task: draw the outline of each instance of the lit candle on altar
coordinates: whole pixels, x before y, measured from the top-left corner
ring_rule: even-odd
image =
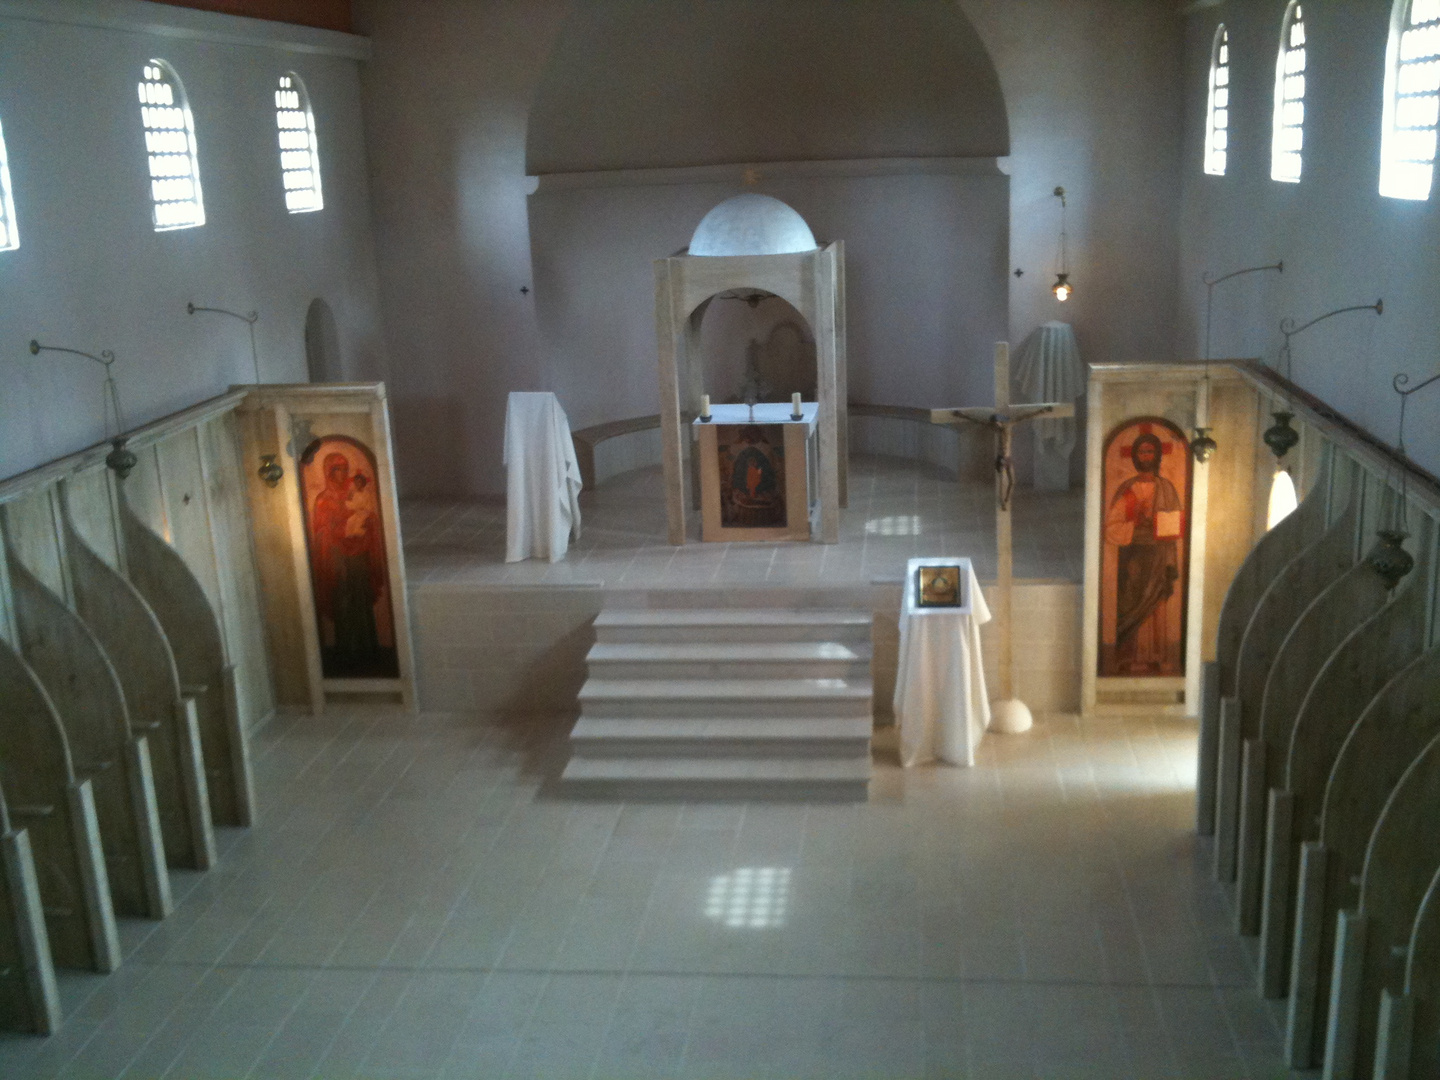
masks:
[[[701,401],[700,418],[703,420],[709,420],[711,417],[711,407],[710,396],[703,393]]]
[[[791,395],[792,411],[792,416],[797,418],[802,416],[802,401],[800,392],[796,392]]]

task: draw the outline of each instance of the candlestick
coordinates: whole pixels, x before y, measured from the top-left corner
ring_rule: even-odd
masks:
[[[791,394],[791,401],[792,409],[791,418],[795,420],[799,420],[803,418],[801,393],[796,392]]]
[[[709,422],[711,419],[711,409],[710,396],[707,394],[702,394],[701,405],[699,419],[703,422]]]

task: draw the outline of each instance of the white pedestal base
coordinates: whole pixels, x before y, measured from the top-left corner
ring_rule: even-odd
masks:
[[[1033,717],[1029,708],[1022,702],[1017,699],[991,701],[991,716],[989,730],[1005,734],[1023,733],[1033,727]]]

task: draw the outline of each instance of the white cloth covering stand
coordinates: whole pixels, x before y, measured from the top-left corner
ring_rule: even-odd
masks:
[[[937,759],[954,765],[973,766],[975,750],[991,719],[978,628],[992,618],[968,558],[912,558],[908,563],[901,614],[899,657],[893,705],[900,738],[901,765],[909,766]],[[967,587],[968,605],[956,608],[917,607],[917,569],[922,566],[961,564]]]
[[[583,484],[567,418],[552,392],[511,392],[508,397],[504,443],[504,462],[507,467],[507,515],[506,562],[542,556],[553,562],[565,557],[571,535],[578,539],[582,527],[578,496]]]
[[[1019,351],[1016,368],[1016,380],[1024,398],[1034,401],[1072,402],[1085,391],[1086,375],[1072,328],[1068,323],[1050,321],[1041,325],[1028,336]],[[1041,417],[1030,422],[1034,442],[1034,487],[1043,491],[1061,491],[1070,489],[1069,464],[1076,442],[1076,419],[1048,419]]]

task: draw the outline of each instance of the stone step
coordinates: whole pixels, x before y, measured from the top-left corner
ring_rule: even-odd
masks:
[[[824,758],[869,758],[872,721],[868,716],[828,718],[580,718],[569,738],[575,755],[589,758],[632,756],[751,758],[772,756]]]
[[[604,679],[740,679],[863,678],[869,674],[872,648],[868,643],[814,642],[703,642],[657,643],[653,642],[595,643],[587,657],[590,676]]]
[[[870,716],[872,711],[872,685],[870,679],[813,678],[795,679],[608,679],[590,677],[578,695],[584,717],[625,718],[737,718]]]
[[[733,799],[823,801],[865,801],[872,767],[869,758],[823,759],[778,759],[665,757],[606,758],[572,757],[561,777],[560,785],[567,794],[601,798],[642,799]]]
[[[866,643],[870,641],[871,615],[867,612],[845,610],[649,608],[645,609],[603,610],[595,617],[594,626],[597,643],[792,642],[819,642]]]

